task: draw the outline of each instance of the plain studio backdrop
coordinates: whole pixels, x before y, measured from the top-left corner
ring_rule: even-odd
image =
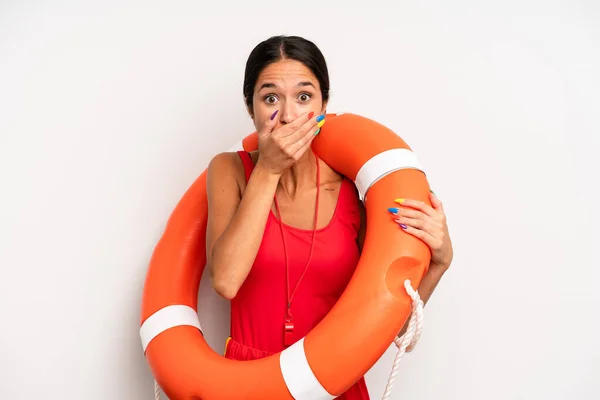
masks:
[[[243,69],[248,54],[259,41],[276,34],[297,34],[313,40],[323,51],[330,66],[332,94],[328,112],[354,112],[374,119],[397,131],[416,151],[446,209],[455,250],[455,261],[425,310],[424,333],[415,351],[403,357],[393,399],[599,399],[600,348],[598,344],[599,215],[598,206],[600,111],[600,7],[593,1],[426,2],[360,3],[301,2],[207,3],[194,1],[156,2],[5,1],[0,2],[0,398],[9,400],[52,399],[153,399],[152,377],[143,355],[138,334],[141,292],[150,255],[175,204],[216,153],[224,151],[253,130],[242,100]],[[200,287],[199,312],[210,345],[221,353],[229,325],[228,304],[212,292],[205,279]],[[381,398],[395,353],[394,345],[366,375],[372,398]]]

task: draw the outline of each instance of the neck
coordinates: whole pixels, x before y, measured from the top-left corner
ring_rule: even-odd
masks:
[[[279,183],[280,188],[287,197],[292,198],[301,190],[314,187],[316,183],[316,157],[310,148],[298,161],[282,174]]]

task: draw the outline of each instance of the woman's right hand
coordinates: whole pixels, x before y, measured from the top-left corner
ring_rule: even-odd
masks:
[[[257,165],[260,165],[272,174],[280,176],[284,171],[292,166],[306,152],[319,129],[317,118],[312,111],[302,115],[291,122],[277,129],[273,130],[279,119],[277,113],[271,119],[267,119],[263,126],[258,132],[258,143],[259,157]]]

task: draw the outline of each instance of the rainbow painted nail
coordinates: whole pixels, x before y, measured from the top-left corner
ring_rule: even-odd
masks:
[[[407,225],[403,224],[399,224],[399,226],[403,229],[407,229]]]
[[[317,130],[314,134],[315,137],[318,133],[319,135],[320,130],[320,128],[318,129]]]
[[[270,120],[273,120],[277,114],[279,110],[276,110],[272,115],[270,118]]]
[[[317,115],[316,121],[318,122],[322,122],[320,121],[324,120],[325,116],[326,115],[322,114],[318,116]]]
[[[400,204],[401,204],[406,200],[402,198],[398,198],[393,201]]]
[[[397,213],[399,209],[397,208],[395,208],[391,207],[393,208],[388,208],[388,211],[392,213]]]
[[[320,128],[324,125],[326,121],[325,120],[323,120],[321,121],[317,124],[318,129],[319,128]]]

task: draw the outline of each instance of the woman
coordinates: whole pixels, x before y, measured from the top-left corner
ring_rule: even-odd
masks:
[[[329,79],[326,63],[319,49],[311,42],[299,37],[277,36],[260,43],[251,53],[247,61],[243,89],[246,106],[258,132],[258,152],[222,153],[214,157],[208,168],[207,183],[208,198],[207,259],[214,290],[231,301],[231,335],[226,344],[225,357],[240,360],[258,359],[281,351],[307,334],[331,309],[346,287],[359,260],[365,233],[365,211],[352,182],[329,167],[311,151],[311,142],[325,122],[324,117],[329,95]],[[432,250],[431,265],[418,290],[425,303],[451,262],[452,251],[441,202],[431,194],[432,207],[409,199],[402,201],[403,207],[391,211],[400,227],[424,241]],[[348,400],[370,398],[363,378],[339,398]],[[285,319],[293,317],[293,331],[284,334]]]

